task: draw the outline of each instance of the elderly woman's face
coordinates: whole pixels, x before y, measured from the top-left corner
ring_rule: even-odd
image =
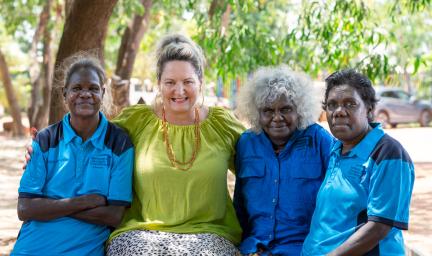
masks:
[[[277,150],[277,148],[281,149],[288,141],[293,132],[297,129],[299,118],[296,107],[292,101],[284,96],[281,96],[277,101],[270,103],[266,104],[263,108],[259,109],[259,122],[262,128],[268,136]]]
[[[356,145],[365,136],[369,129],[368,117],[368,113],[372,110],[368,107],[367,107],[358,93],[354,88],[348,85],[341,85],[333,88],[329,91],[326,107],[326,114],[330,130],[335,137],[342,141],[343,144],[347,144]]]

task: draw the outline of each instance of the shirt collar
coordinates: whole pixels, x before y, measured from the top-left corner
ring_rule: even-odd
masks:
[[[373,129],[367,133],[365,137],[354,147],[353,147],[347,155],[350,156],[355,155],[365,160],[367,160],[375,146],[385,133],[384,132],[380,123],[370,123]],[[338,140],[337,140],[332,149],[332,152],[337,152],[340,156],[340,154],[342,147],[342,142]]]
[[[296,129],[292,134],[284,147],[279,153],[280,154],[281,154],[288,149],[305,130],[302,130]],[[259,135],[259,136],[263,142],[269,146],[270,148],[274,148],[270,139],[263,130],[262,130]]]
[[[99,112],[99,116],[100,120],[98,126],[98,127],[91,137],[89,139],[90,143],[91,142],[95,148],[102,149],[104,144],[104,140],[105,139],[101,138],[105,133],[107,127],[108,121],[102,112]],[[63,125],[64,137],[65,144],[67,144],[72,141],[75,137],[79,137],[76,133],[71,126],[70,121],[70,113],[67,113],[64,117],[62,121],[63,121]]]

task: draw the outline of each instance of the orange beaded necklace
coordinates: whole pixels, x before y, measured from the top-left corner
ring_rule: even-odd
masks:
[[[173,167],[183,171],[188,171],[192,166],[195,160],[200,147],[200,136],[199,117],[199,113],[198,108],[195,108],[195,118],[194,122],[195,126],[195,142],[194,147],[191,158],[187,161],[183,162],[176,159],[172,146],[169,140],[168,128],[167,123],[165,109],[166,108],[162,107],[162,117],[163,137],[166,147],[168,157]]]

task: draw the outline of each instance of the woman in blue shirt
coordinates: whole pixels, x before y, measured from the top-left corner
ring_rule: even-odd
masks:
[[[325,179],[319,191],[317,198],[317,206],[313,215],[310,233],[305,241],[302,253],[304,255],[404,255],[404,245],[401,231],[408,228],[409,209],[414,180],[414,168],[411,159],[400,143],[385,133],[378,123],[372,123],[374,107],[376,103],[375,92],[369,79],[365,76],[353,70],[349,69],[335,72],[326,79],[327,88],[325,94],[324,107],[331,132],[338,140],[333,147]]]
[[[300,255],[303,242],[309,231],[310,222],[315,205],[316,194],[325,175],[330,151],[333,143],[333,137],[324,129],[316,123],[319,113],[320,103],[317,97],[311,80],[302,74],[294,72],[283,66],[268,68],[262,68],[257,71],[249,83],[240,91],[237,111],[240,116],[251,125],[251,129],[242,134],[236,149],[236,163],[237,177],[234,198],[234,203],[243,231],[243,240],[240,246],[241,253],[248,255]]]
[[[90,58],[78,58],[65,70],[65,86],[63,90],[64,98],[70,112],[59,122],[40,131],[32,144],[33,153],[20,182],[18,204],[18,218],[24,222],[11,255],[104,255],[104,244],[110,233],[110,228],[115,227],[119,224],[126,206],[130,205],[132,198],[133,145],[124,131],[110,123],[100,111],[104,93],[105,73],[97,61]]]

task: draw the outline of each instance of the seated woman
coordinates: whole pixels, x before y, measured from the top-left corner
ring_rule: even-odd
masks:
[[[104,92],[105,74],[98,61],[91,58],[79,58],[65,70],[64,98],[70,112],[64,116],[63,120],[40,131],[32,143],[33,153],[24,173],[19,187],[18,218],[24,222],[11,255],[104,255],[104,245],[110,233],[110,228],[115,227],[120,223],[126,206],[130,205],[132,198],[133,145],[125,132],[109,122],[100,111]]]
[[[188,38],[181,35],[170,35],[162,40],[157,51],[157,77],[159,94],[157,103],[153,106],[138,105],[127,108],[113,121],[126,129],[136,147],[136,157],[134,183],[134,197],[131,208],[127,209],[121,225],[112,233],[107,250],[107,255],[235,255],[238,251],[235,246],[241,240],[241,231],[227,187],[227,169],[234,166],[234,150],[237,140],[244,128],[227,110],[217,107],[208,107],[202,104],[204,80],[204,58],[201,48]]]
[[[409,209],[414,180],[414,166],[408,154],[398,142],[384,132],[378,123],[372,123],[374,108],[376,103],[375,92],[368,77],[349,69],[336,72],[329,76],[326,80],[327,85],[323,107],[326,112],[327,118],[331,132],[338,140],[332,150],[326,177],[319,191],[317,198],[317,205],[312,219],[311,230],[305,241],[302,255],[404,255],[404,245],[401,230],[407,229],[408,225]]]
[[[238,103],[238,114],[251,124],[252,128],[241,135],[237,146],[236,163],[237,177],[234,198],[234,203],[243,231],[243,241],[240,246],[242,254],[275,255],[300,255],[302,244],[308,233],[312,214],[315,207],[316,194],[325,175],[330,152],[333,142],[332,136],[323,128],[315,123],[319,114],[319,101],[312,85],[312,81],[302,74],[294,72],[283,66],[271,68],[263,68],[257,71],[250,82],[240,91]]]

